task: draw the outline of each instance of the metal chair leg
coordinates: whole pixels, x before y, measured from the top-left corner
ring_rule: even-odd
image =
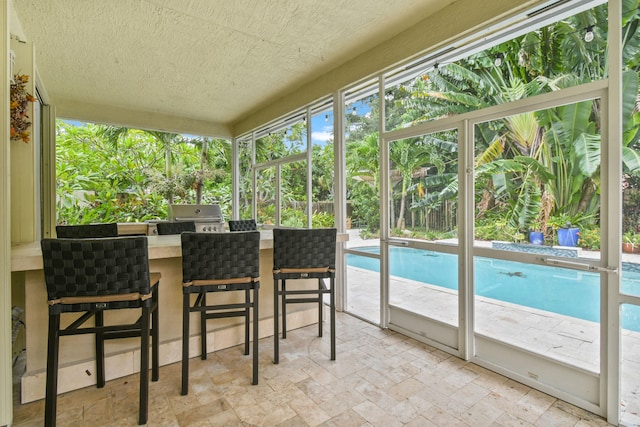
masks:
[[[139,425],[146,424],[148,419],[148,401],[149,379],[149,350],[150,328],[150,307],[142,307],[141,336],[140,361],[140,390],[139,394],[140,398],[139,405]]]
[[[318,316],[319,320],[318,321],[318,325],[319,331],[318,336],[321,337],[323,336],[323,292],[322,294],[323,284],[322,279],[319,278],[318,281]]]
[[[286,279],[282,279],[281,282],[282,286],[281,287],[282,311],[282,339],[286,339],[287,328],[286,323],[286,300],[287,302],[286,293]]]
[[[279,364],[279,297],[279,284],[280,280],[275,280],[274,283],[274,364]]]
[[[250,318],[251,298],[250,291],[248,288],[245,292],[245,317],[244,315],[245,321],[245,347],[244,354],[249,356],[250,342]]]
[[[60,314],[55,315],[49,315],[48,351],[47,358],[46,385],[45,412],[45,427],[56,427],[57,389],[58,367]]]
[[[189,326],[190,304],[190,295],[186,293],[183,296],[183,320],[182,343],[182,382],[181,395],[186,395],[188,394],[189,356]]]
[[[330,314],[331,318],[330,322],[331,334],[331,360],[336,360],[336,321],[335,298],[335,278],[331,276],[330,283],[331,288],[330,291]]]
[[[207,360],[207,343],[206,308],[206,292],[201,292],[198,297],[198,301],[200,301],[200,309],[201,307],[200,316],[200,320],[201,342],[201,360]]]
[[[257,386],[258,382],[258,367],[259,357],[258,353],[259,341],[259,334],[258,330],[259,322],[259,283],[256,283],[253,292],[253,379],[252,384]]]
[[[159,309],[159,285],[155,290],[153,296],[154,301],[151,315],[152,327],[151,331],[152,337],[152,376],[151,380],[155,382],[159,380]]]
[[[97,388],[102,388],[105,384],[105,365],[104,340],[104,336],[103,331],[97,330],[95,334],[96,356],[96,380]],[[96,328],[102,328],[104,325],[104,312],[101,310],[96,310],[94,316],[95,324]]]

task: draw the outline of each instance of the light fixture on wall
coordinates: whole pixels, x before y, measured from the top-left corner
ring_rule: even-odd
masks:
[[[352,110],[352,113],[351,114],[355,116],[356,114],[357,116],[357,110],[355,106],[354,106]]]
[[[502,65],[503,61],[503,55],[501,54],[497,54],[494,60],[494,64],[496,67],[500,67]]]
[[[594,38],[593,25],[589,25],[586,29],[586,31],[584,37],[585,42],[589,43],[590,42],[594,40]]]

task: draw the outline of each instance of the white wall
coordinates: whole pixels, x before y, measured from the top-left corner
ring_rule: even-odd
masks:
[[[0,138],[2,142],[0,150],[0,348],[4,349],[0,353],[0,425],[7,425],[11,423],[12,417],[12,387],[11,332],[11,291],[10,268],[10,225],[9,152],[9,131],[8,120],[2,119],[0,123]],[[0,85],[0,116],[6,118],[9,114],[9,66],[8,62],[9,40],[9,4],[5,1],[0,3],[0,26],[1,32],[0,39],[3,46],[1,50],[3,54],[0,63],[0,81],[4,83]]]

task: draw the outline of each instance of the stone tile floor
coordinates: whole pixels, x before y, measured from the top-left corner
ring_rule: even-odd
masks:
[[[476,301],[475,325],[479,333],[540,354],[574,365],[591,372],[599,372],[600,337],[599,324],[491,299],[478,297]],[[390,304],[409,310],[425,314],[439,321],[452,325],[457,325],[458,296],[456,292],[440,287],[392,276],[390,286]],[[621,426],[640,426],[640,333],[624,329],[621,334],[622,377],[621,390]],[[378,323],[380,318],[380,291],[372,288],[371,283],[379,283],[379,274],[355,267],[347,267],[347,303],[345,310],[371,322]],[[374,239],[363,240],[353,232],[347,246],[378,246],[380,241]],[[640,256],[623,254],[623,261],[640,262]],[[596,256],[583,251],[582,256]]]
[[[603,426],[608,424],[602,418],[519,383],[394,332],[382,329],[344,313],[339,313],[337,328],[337,361],[329,361],[329,336],[317,338],[317,324],[289,332],[286,340],[281,341],[281,363],[273,365],[273,337],[260,340],[260,385],[251,386],[251,356],[243,356],[241,345],[212,353],[205,362],[196,357],[190,360],[190,394],[180,396],[180,363],[161,367],[159,381],[150,385],[149,426],[457,426]],[[138,375],[133,375],[108,382],[102,390],[91,387],[63,394],[58,397],[58,426],[137,426],[138,397]],[[19,405],[19,389],[16,384],[13,427],[40,426],[43,422],[44,400]]]

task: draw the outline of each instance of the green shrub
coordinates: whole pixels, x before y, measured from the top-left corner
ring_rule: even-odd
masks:
[[[312,216],[312,228],[330,228],[335,226],[335,220],[334,215],[326,212],[315,212]]]
[[[579,235],[579,245],[583,248],[589,250],[593,250],[597,251],[600,250],[600,228],[589,228],[580,230]]]

